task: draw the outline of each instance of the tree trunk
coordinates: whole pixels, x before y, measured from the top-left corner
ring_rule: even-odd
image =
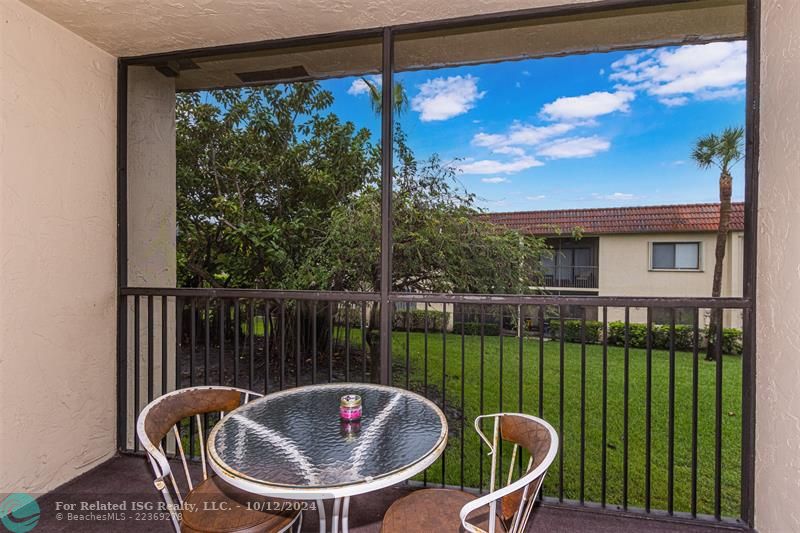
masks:
[[[715,264],[713,278],[712,297],[721,297],[723,269],[730,218],[731,209],[732,177],[728,172],[723,171],[720,176],[719,186],[720,202],[720,212],[715,251]],[[718,332],[722,326],[723,310],[712,310],[710,318],[706,359],[710,361],[715,360],[716,344]]]

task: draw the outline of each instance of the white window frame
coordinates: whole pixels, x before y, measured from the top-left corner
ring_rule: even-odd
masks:
[[[662,241],[648,241],[648,270],[651,272],[704,272],[703,255],[703,250],[704,242],[697,240],[666,240]],[[674,245],[683,244],[696,244],[698,252],[697,264],[697,268],[660,268],[654,267],[653,261],[654,247],[657,244],[670,244]]]

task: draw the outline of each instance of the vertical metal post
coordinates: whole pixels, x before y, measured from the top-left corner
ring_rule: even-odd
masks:
[[[253,301],[252,297],[249,301],[248,318],[249,350],[248,389],[253,391],[255,357],[255,312],[256,312],[254,299]],[[264,321],[264,327],[266,331],[266,318]]]
[[[148,294],[147,299],[147,383],[147,403],[151,402],[153,398],[154,392],[154,321],[153,315],[154,313],[154,296]]]
[[[134,363],[133,400],[134,410],[134,420],[137,415],[142,407],[140,399],[141,383],[141,337],[140,324],[141,304],[139,295],[134,295],[134,321],[133,325],[134,345],[133,351]],[[139,440],[134,437],[134,451],[139,451]],[[125,418],[127,419],[127,412]]]
[[[606,508],[607,490],[607,447],[608,389],[608,308],[604,305],[603,310],[602,333],[602,428],[601,447],[602,451],[601,460],[601,506]]]
[[[382,171],[381,182],[381,249],[380,282],[380,383],[387,385],[391,383],[391,314],[389,296],[391,290],[392,272],[392,249],[391,210],[393,154],[393,57],[394,48],[391,28],[385,28],[383,35],[382,68],[382,85],[381,120]]]
[[[653,318],[652,307],[647,307],[646,352],[645,369],[646,367],[645,388],[645,461],[644,486],[645,493],[644,500],[645,510],[648,514],[651,510],[652,454],[652,362],[653,340]]]
[[[693,319],[693,339],[692,343],[693,347],[692,368],[692,415],[691,430],[692,434],[691,439],[691,466],[690,511],[693,518],[696,518],[697,512],[697,488],[698,466],[698,410],[699,388],[699,353],[700,347],[699,324],[699,309],[695,309]]]
[[[117,337],[117,449],[122,450],[127,449],[127,379],[128,352],[127,345],[128,299],[120,294],[120,290],[127,286],[127,258],[128,254],[127,239],[127,109],[128,67],[126,62],[119,60],[117,67],[117,190],[116,194],[117,208],[116,212],[117,218]]]
[[[761,0],[747,0],[747,85],[746,136],[744,250],[743,281],[743,297],[749,300],[749,307],[743,310],[742,403],[741,501],[741,518],[749,526],[754,528],[754,515],[756,391],[756,300],[757,260],[757,226],[759,143],[760,116],[759,112],[761,10]]]

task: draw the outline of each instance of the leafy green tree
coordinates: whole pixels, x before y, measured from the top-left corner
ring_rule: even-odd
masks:
[[[365,186],[378,181],[379,151],[371,142],[369,131],[340,120],[335,114],[326,112],[333,100],[333,95],[314,82],[287,85],[197,93],[179,93],[177,105],[177,214],[179,282],[182,286],[200,287],[303,288],[297,284],[296,273],[308,254],[320,242],[333,208],[351,202]]]
[[[177,108],[178,257],[180,286],[228,287],[378,291],[380,278],[380,149],[371,140],[370,131],[342,121],[330,111],[334,96],[314,82],[178,95]],[[398,126],[395,134],[396,158],[393,197],[393,291],[531,293],[543,247],[542,241],[480,220],[474,196],[458,188],[454,169],[435,157],[418,162]],[[379,356],[374,336],[378,321],[378,306],[370,309],[368,340],[374,377],[378,371]],[[289,324],[288,354],[293,352],[295,327]],[[324,346],[326,331],[319,331],[319,346]],[[324,328],[327,321],[318,319],[318,327]]]
[[[720,211],[715,250],[715,263],[711,297],[717,297],[721,295],[723,267],[730,222],[732,189],[733,178],[731,174],[731,168],[744,157],[743,149],[744,131],[742,127],[727,128],[720,134],[710,134],[697,140],[691,156],[700,169],[707,169],[713,166],[719,169],[719,185]],[[708,348],[706,359],[715,360],[715,349],[714,345],[717,338],[717,332],[722,326],[722,311],[712,312],[709,328]]]
[[[418,161],[408,147],[403,132],[398,128],[394,134],[398,163],[395,171],[392,203],[393,267],[392,291],[401,292],[507,293],[522,294],[534,292],[542,254],[547,253],[543,240],[481,220],[473,195],[456,187],[454,168],[443,164],[436,155],[425,161]],[[309,288],[325,290],[342,290],[351,286],[368,292],[380,289],[380,248],[371,243],[379,242],[381,226],[380,190],[377,184],[370,184],[353,203],[338,206],[333,212],[325,241],[309,259],[303,270]],[[377,338],[374,333],[378,326],[379,310],[376,305],[371,307],[367,338],[371,352],[373,378],[377,376],[379,357]]]

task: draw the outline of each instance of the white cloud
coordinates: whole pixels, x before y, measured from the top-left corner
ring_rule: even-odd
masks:
[[[610,201],[630,201],[639,198],[635,195],[630,193],[614,192],[615,193],[607,194],[593,193],[592,197],[596,199]]]
[[[600,91],[584,95],[571,97],[561,97],[543,106],[540,112],[541,116],[549,120],[578,121],[591,119],[616,112],[629,112],[629,104],[635,97],[634,93],[626,90],[620,90],[614,93]]]
[[[629,90],[641,90],[657,97],[662,104],[670,106],[687,104],[690,96],[700,100],[740,97],[743,93],[746,74],[746,44],[743,40],[733,42],[719,42],[700,45],[688,45],[674,48],[628,54],[611,65],[612,72],[610,79],[619,82],[618,88]]]
[[[535,126],[516,122],[518,123],[513,123],[506,134],[495,134],[479,133],[474,136],[471,143],[476,146],[486,147],[497,153],[510,153],[504,150],[510,147],[527,146],[534,146],[554,137],[568,132],[574,128],[574,125],[565,123],[559,123],[546,126]]]
[[[494,152],[501,154],[513,155],[519,157],[525,155],[524,149],[518,147],[510,146],[499,146],[491,150]]]
[[[506,183],[510,181],[506,178],[500,177],[493,177],[489,178],[482,178],[480,182],[493,184]]]
[[[745,91],[744,87],[734,87],[736,88],[718,89],[704,89],[694,94],[696,98],[701,101],[729,98],[736,98],[745,96]]]
[[[607,151],[611,145],[610,141],[604,138],[597,136],[589,137],[571,137],[558,139],[544,145],[538,150],[537,155],[553,159],[580,158],[592,157],[599,153]]]
[[[459,168],[464,174],[507,174],[519,172],[534,167],[542,166],[543,163],[530,156],[523,156],[508,162],[504,162],[495,160],[487,160],[469,161],[461,165]]]
[[[525,196],[526,200],[532,201],[536,201],[541,200],[546,198],[546,196],[544,195],[535,195],[533,196]]]
[[[669,107],[677,107],[685,105],[689,102],[689,98],[682,96],[678,96],[676,97],[667,97],[659,98],[658,101],[663,104]]]
[[[458,75],[445,78],[435,78],[427,81],[419,86],[419,93],[411,99],[411,109],[420,113],[420,120],[424,122],[446,120],[465,113],[474,107],[476,102],[487,93],[478,91],[477,83],[479,79],[469,75],[463,76]]]
[[[368,85],[363,78],[357,78],[352,82],[350,87],[348,88],[347,93],[353,96],[358,96],[362,94],[369,94],[369,89]],[[380,87],[382,81],[380,76],[374,75],[376,76],[369,76],[367,79],[378,87]]]

